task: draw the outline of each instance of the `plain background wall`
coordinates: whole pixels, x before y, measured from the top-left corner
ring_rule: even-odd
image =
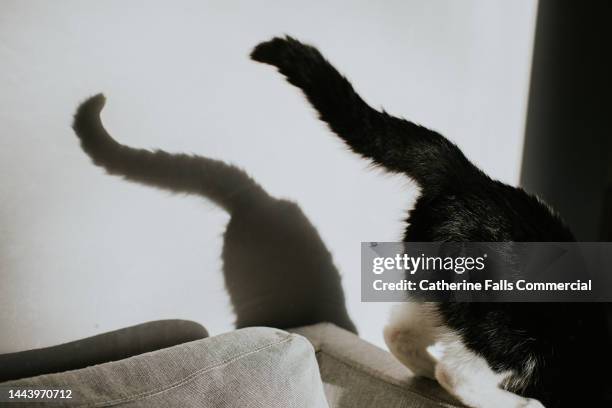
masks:
[[[104,1],[35,1],[3,0],[0,4],[0,326],[0,353],[50,345],[154,319],[183,318],[202,322],[213,334],[232,329],[232,316],[220,273],[221,236],[228,216],[203,199],[173,196],[104,175],[81,152],[69,125],[76,104],[90,94],[103,90],[109,99],[102,119],[118,139],[131,145],[197,153],[230,161],[248,170],[271,194],[296,200],[324,238],[343,276],[349,310],[364,338],[382,344],[381,332],[389,305],[360,303],[359,241],[393,241],[401,238],[402,220],[416,197],[417,189],[401,177],[384,175],[353,155],[319,122],[301,95],[270,68],[250,61],[247,56],[254,44],[285,32],[314,44],[349,78],[369,103],[437,129],[457,143],[474,162],[495,177],[514,184],[518,181],[536,4],[533,0],[415,1]]]

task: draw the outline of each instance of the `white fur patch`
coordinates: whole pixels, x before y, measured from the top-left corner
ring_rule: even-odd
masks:
[[[526,369],[522,377],[512,372],[495,373],[485,359],[477,355],[465,346],[458,333],[444,325],[434,303],[407,302],[395,307],[392,312],[389,323],[385,328],[384,333],[385,340],[391,352],[415,374],[436,379],[442,387],[455,396],[465,404],[475,408],[543,408],[542,404],[536,400],[525,398],[504,389],[510,385],[520,388],[535,368],[535,359]]]

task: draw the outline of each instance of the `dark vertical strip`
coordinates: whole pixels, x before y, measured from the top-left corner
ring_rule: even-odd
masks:
[[[580,241],[593,241],[612,238],[611,214],[612,203],[609,191],[612,187],[612,88],[611,84],[612,26],[612,2],[605,0],[582,2],[567,0],[540,0],[538,12],[521,182],[525,189],[541,196],[559,211],[572,228]]]

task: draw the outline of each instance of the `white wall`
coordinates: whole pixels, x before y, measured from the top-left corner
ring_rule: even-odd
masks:
[[[248,170],[271,194],[295,199],[318,228],[343,275],[349,307],[364,338],[381,344],[380,332],[388,305],[359,303],[359,241],[400,239],[404,214],[414,200],[415,190],[403,180],[367,169],[367,163],[349,153],[316,118],[300,94],[270,68],[250,61],[247,56],[254,44],[284,32],[317,45],[371,103],[437,129],[459,144],[471,159],[494,176],[515,184],[518,178],[536,2],[532,0],[413,1],[104,1],[40,1],[4,0],[0,4],[0,290],[0,353],[49,345],[154,319],[183,318],[202,322],[213,334],[231,329],[232,318],[219,271],[220,236],[228,217],[219,209],[201,199],[172,196],[106,176],[83,155],[69,126],[75,105],[88,95],[104,90],[109,100],[103,118],[118,140],[137,146],[194,152],[233,162]]]

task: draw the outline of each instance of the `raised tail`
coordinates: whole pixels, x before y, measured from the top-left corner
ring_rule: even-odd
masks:
[[[464,181],[466,177],[481,173],[465,157],[458,147],[436,132],[408,121],[394,117],[371,108],[355,91],[349,81],[336,70],[321,54],[316,48],[302,43],[290,37],[272,39],[257,45],[251,54],[251,58],[256,61],[276,66],[289,82],[302,90],[309,101],[318,112],[321,119],[328,124],[332,131],[342,138],[353,151],[392,171],[406,174],[417,182],[424,189],[433,190],[442,184]]]
[[[134,148],[120,144],[109,135],[102,123],[100,114],[105,104],[105,98],[101,93],[90,98],[80,105],[74,117],[73,128],[81,142],[81,146],[95,164],[106,169],[108,173],[121,176],[131,181],[179,193],[203,195],[231,213],[237,206],[250,204],[253,199],[268,197],[267,193],[252,179],[244,171],[220,161],[199,156],[183,154],[171,154],[160,150],[152,151]]]

